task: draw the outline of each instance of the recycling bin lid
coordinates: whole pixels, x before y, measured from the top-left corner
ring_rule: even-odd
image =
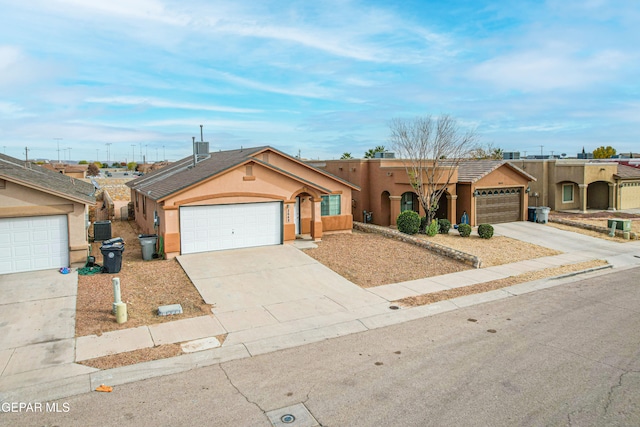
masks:
[[[114,238],[106,240],[102,242],[102,245],[111,245],[116,243],[120,243],[125,244],[125,243],[122,237],[114,237]]]

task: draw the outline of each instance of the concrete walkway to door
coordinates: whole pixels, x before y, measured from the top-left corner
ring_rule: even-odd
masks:
[[[300,319],[369,308],[383,312],[388,310],[388,301],[369,292],[352,283],[291,245],[259,247],[185,255],[178,257],[179,262],[206,302],[214,305],[213,312],[227,331],[231,332]]]

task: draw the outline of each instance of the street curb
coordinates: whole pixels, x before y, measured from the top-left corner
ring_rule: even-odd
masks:
[[[569,273],[562,275],[551,277],[547,279],[550,280],[557,280],[565,278],[572,277],[578,275],[585,274],[602,270],[615,268],[612,264],[607,264],[607,265],[596,267]]]

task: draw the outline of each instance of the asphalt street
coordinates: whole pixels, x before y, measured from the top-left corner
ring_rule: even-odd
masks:
[[[640,267],[620,271],[516,297],[483,304],[385,328],[378,329],[264,355],[115,387],[112,393],[93,392],[56,401],[58,413],[50,401],[38,412],[7,412],[6,405],[0,414],[0,425],[84,425],[119,426],[173,425],[270,426],[266,412],[302,403],[322,426],[511,426],[515,425],[640,426]],[[279,425],[304,426],[300,417],[292,423]]]

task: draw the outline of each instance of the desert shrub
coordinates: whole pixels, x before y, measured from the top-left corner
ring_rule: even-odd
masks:
[[[478,234],[481,238],[486,239],[488,239],[492,237],[494,232],[494,228],[489,224],[480,224],[478,227]]]
[[[438,222],[438,232],[441,234],[448,234],[450,229],[451,229],[451,222],[447,219],[439,219]]]
[[[421,220],[419,214],[410,210],[408,210],[403,212],[398,216],[397,221],[397,226],[399,231],[411,235],[415,234],[419,231]]]
[[[471,233],[472,229],[470,225],[466,224],[459,224],[458,226],[458,230],[460,234],[461,237],[469,237]]]
[[[425,231],[428,236],[432,237],[436,235],[438,231],[438,224],[436,220],[434,218],[426,229],[426,231]]]

